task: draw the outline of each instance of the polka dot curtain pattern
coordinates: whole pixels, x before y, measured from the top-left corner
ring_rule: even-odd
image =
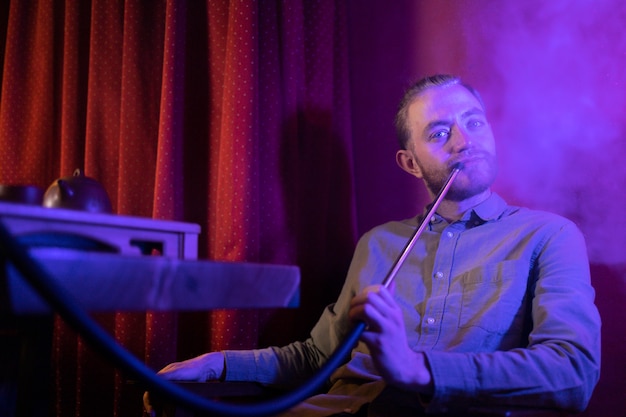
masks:
[[[117,214],[192,222],[202,225],[198,258],[211,260],[295,264],[302,268],[301,308],[290,311],[231,310],[202,313],[116,313],[96,315],[98,322],[122,344],[156,370],[170,362],[211,350],[256,347],[263,342],[303,337],[323,305],[332,300],[342,280],[354,245],[355,231],[345,5],[342,0],[295,1],[145,1],[135,0],[49,1],[9,1],[0,6],[2,62],[0,108],[0,184],[32,184],[44,187],[79,168],[105,186]],[[51,414],[62,416],[104,416],[141,414],[141,403],[122,395],[125,379],[58,318],[54,322]]]

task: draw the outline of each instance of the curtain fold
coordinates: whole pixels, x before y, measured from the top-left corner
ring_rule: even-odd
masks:
[[[0,184],[34,184],[43,187],[78,168],[105,185],[117,214],[194,222],[202,226],[198,258],[228,261],[298,264],[302,269],[301,308],[294,310],[224,310],[205,313],[114,313],[96,315],[98,322],[124,346],[156,370],[170,362],[211,350],[256,347],[266,342],[277,344],[304,337],[324,305],[333,300],[341,285],[355,241],[348,61],[345,5],[343,1],[219,1],[191,2],[180,0],[147,2],[139,0],[43,1],[11,1],[4,15],[2,86],[0,104]],[[118,373],[57,318],[53,338],[53,415],[131,415],[141,411],[140,400],[123,396],[125,376]]]
[[[259,34],[257,4],[232,2],[227,6],[208,3],[208,26],[222,29],[217,38],[209,38],[209,51],[216,50],[222,57],[210,61],[209,71],[220,73],[219,84],[211,83],[210,88],[219,101],[212,102],[211,110],[219,115],[213,126],[215,130],[211,137],[221,137],[220,141],[209,149],[209,171],[210,209],[208,213],[208,258],[232,261],[249,260],[258,262],[258,179],[257,175],[258,133],[256,109],[258,105],[258,88],[257,84],[259,68],[257,40]],[[257,338],[256,312],[215,311],[211,321],[210,344],[215,349],[224,349],[228,347],[243,348],[254,346]],[[229,205],[222,205],[222,201],[231,201]]]

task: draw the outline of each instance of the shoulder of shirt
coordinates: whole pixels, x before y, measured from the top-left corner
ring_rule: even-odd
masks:
[[[559,224],[562,226],[568,224],[574,224],[573,221],[561,215],[552,212],[524,207],[514,206],[507,206],[499,218],[502,219],[511,217],[510,218],[517,220],[521,220],[525,222],[533,222],[551,224]]]
[[[417,219],[414,217],[403,220],[395,220],[386,222],[370,229],[361,236],[360,241],[366,241],[377,240],[382,238],[387,239],[391,236],[406,237],[410,237],[417,226]]]
[[[550,235],[561,232],[573,233],[579,235],[584,235],[582,231],[575,222],[561,215],[552,212],[524,207],[512,206],[507,206],[499,218],[494,220],[495,226],[499,222],[504,222],[508,224],[507,228],[512,228],[520,227],[527,231],[534,230],[543,234]]]

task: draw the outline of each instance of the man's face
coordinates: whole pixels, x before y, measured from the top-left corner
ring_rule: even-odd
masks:
[[[453,183],[446,198],[450,200],[459,201],[475,196],[488,190],[495,179],[497,172],[494,137],[482,106],[475,96],[462,85],[450,85],[441,87],[432,87],[421,93],[409,107],[407,123],[411,133],[407,150],[398,152],[398,162],[402,168],[419,178],[423,178],[430,192],[434,195],[441,189],[454,165],[459,162],[463,164],[463,168]]]

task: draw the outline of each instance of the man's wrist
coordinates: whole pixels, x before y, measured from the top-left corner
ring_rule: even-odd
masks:
[[[434,387],[431,370],[429,365],[425,354],[421,352],[417,352],[416,355],[418,362],[418,369],[422,372],[418,372],[419,376],[420,393],[431,396],[434,391]]]
[[[204,378],[205,382],[211,380],[223,380],[225,375],[225,355],[221,352],[213,352],[202,355],[202,374]]]
[[[400,387],[406,390],[419,393],[423,396],[432,396],[434,390],[434,386],[430,369],[425,355],[421,352],[415,352],[412,358],[411,366],[406,367],[406,375],[399,382]]]

